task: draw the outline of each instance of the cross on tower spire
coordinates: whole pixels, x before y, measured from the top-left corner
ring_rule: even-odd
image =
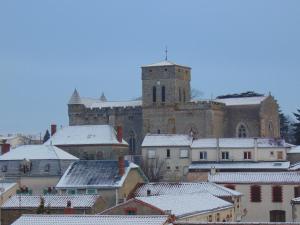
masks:
[[[165,59],[167,62],[168,58],[168,49],[166,45],[165,52]]]

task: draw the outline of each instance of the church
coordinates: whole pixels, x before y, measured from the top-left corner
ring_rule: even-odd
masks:
[[[114,127],[121,126],[123,131],[123,138],[129,143],[129,153],[132,155],[140,155],[140,147],[144,137],[147,133],[176,134],[189,134],[196,138],[224,138],[237,137],[241,138],[252,137],[261,137],[280,138],[280,126],[278,110],[278,104],[272,95],[260,95],[238,96],[230,95],[210,100],[197,100],[191,98],[191,68],[187,66],[181,65],[165,60],[158,63],[141,66],[142,96],[141,100],[125,101],[108,101],[104,95],[97,99],[82,97],[76,89],[68,102],[69,125],[99,125],[108,124]]]

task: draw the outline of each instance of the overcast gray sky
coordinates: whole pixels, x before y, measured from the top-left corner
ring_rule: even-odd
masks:
[[[187,1],[165,0],[144,1],[140,0],[125,1],[71,0],[23,0],[0,1],[0,133],[19,132],[28,132],[33,133],[44,132],[50,123],[68,125],[67,102],[74,89],[78,89],[81,96],[99,97],[103,91],[109,100],[124,100],[136,98],[141,95],[141,65],[161,61],[164,57],[164,47],[168,45],[170,61],[192,66],[192,87],[202,91],[205,98],[225,94],[251,90],[267,94],[271,92],[286,113],[290,114],[300,107],[299,95],[300,75],[300,0],[219,0],[191,0]]]

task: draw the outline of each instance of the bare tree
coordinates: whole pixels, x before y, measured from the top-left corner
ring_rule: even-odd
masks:
[[[191,99],[196,99],[202,97],[203,97],[204,93],[201,91],[197,89],[193,88],[191,90]]]
[[[143,170],[146,175],[151,182],[157,182],[161,180],[164,173],[164,161],[160,159],[157,157],[153,158],[151,158],[149,159],[143,160],[142,167]]]

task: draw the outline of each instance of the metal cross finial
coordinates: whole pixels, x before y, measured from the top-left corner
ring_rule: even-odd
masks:
[[[165,59],[167,62],[168,58],[168,49],[166,45],[165,54]]]

